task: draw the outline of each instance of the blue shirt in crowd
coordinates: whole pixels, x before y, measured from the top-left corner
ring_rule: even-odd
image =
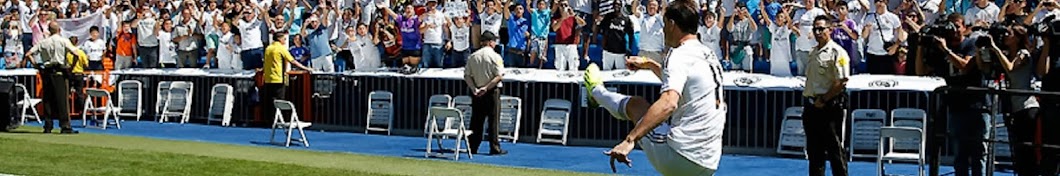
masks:
[[[549,25],[551,18],[551,11],[548,9],[539,9],[537,10],[532,10],[530,14],[531,15],[532,23],[531,22],[532,35],[539,38],[547,38],[550,32],[548,23]]]
[[[510,48],[521,50],[525,50],[527,42],[526,36],[524,34],[528,31],[529,25],[529,21],[525,18],[516,18],[514,13],[508,21],[508,26],[509,42],[507,46]]]
[[[305,29],[309,30],[307,36],[305,36],[307,42],[306,44],[308,47],[311,60],[312,59],[329,55],[333,52],[330,47],[329,41],[330,35],[325,31],[328,31],[325,26],[321,25],[319,29]]]
[[[310,59],[308,59],[302,60],[305,55],[309,53],[308,49],[303,46],[296,46],[298,47],[293,47],[289,49],[289,51],[294,58],[299,62],[304,65],[308,65],[310,61]]]

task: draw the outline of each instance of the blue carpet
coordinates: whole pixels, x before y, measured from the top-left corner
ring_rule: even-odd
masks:
[[[475,155],[473,160],[462,156],[460,162],[468,162],[494,165],[565,170],[582,172],[611,173],[607,159],[602,153],[609,148],[517,143],[519,144],[503,143],[502,147],[511,153],[501,156]],[[145,137],[164,139],[194,141],[283,148],[269,143],[270,129],[209,126],[200,124],[184,124],[125,121],[122,129],[101,130],[93,128],[81,129],[82,132]],[[290,149],[340,152],[424,159],[427,138],[339,132],[306,131],[311,147],[306,148],[293,144]],[[732,175],[807,175],[807,161],[800,159],[737,155],[723,155],[717,175],[721,176]],[[633,168],[621,167],[617,173],[625,175],[658,175],[647,160],[643,152],[636,150],[629,156],[633,161]],[[851,175],[874,175],[876,171],[874,162],[852,162],[848,165]],[[887,167],[888,174],[916,175],[916,164],[892,164]],[[430,159],[451,161],[452,153],[445,153],[444,158],[433,157]],[[453,147],[455,140],[445,140],[444,145],[448,150]],[[488,152],[488,142],[484,142],[480,149],[483,154]],[[943,167],[942,173],[952,173],[952,167]],[[998,173],[998,175],[1013,175],[1009,173]],[[73,123],[79,126],[80,120]]]

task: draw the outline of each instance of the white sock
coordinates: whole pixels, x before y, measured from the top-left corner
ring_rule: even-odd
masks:
[[[597,85],[592,91],[593,97],[599,105],[609,111],[611,115],[617,119],[624,120],[628,120],[625,110],[626,105],[631,96],[625,95],[607,90],[603,85]]]

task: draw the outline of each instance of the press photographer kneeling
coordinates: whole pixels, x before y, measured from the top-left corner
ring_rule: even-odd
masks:
[[[986,87],[987,80],[982,68],[987,68],[983,61],[976,51],[976,38],[966,38],[963,34],[967,33],[963,16],[959,14],[952,14],[941,20],[922,29],[921,34],[921,46],[915,52],[916,56],[915,67],[918,75],[943,77],[947,85],[951,87]],[[948,106],[947,113],[950,119],[940,118],[934,118],[938,125],[943,120],[948,121],[949,134],[956,134],[951,141],[956,141],[958,149],[953,163],[956,175],[982,175],[986,164],[986,142],[990,116],[986,105],[986,98],[985,94],[959,93],[951,93],[943,96],[943,104]],[[931,150],[938,150],[932,146]]]

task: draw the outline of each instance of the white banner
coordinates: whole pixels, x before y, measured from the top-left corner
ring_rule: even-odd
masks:
[[[467,1],[463,1],[457,0],[459,1],[450,1],[445,3],[443,12],[449,17],[463,17],[468,16],[467,10],[469,9],[468,3]]]
[[[102,31],[103,22],[104,18],[101,10],[84,17],[79,18],[65,19],[58,19],[57,21],[61,27],[62,31],[61,34],[63,37],[67,37],[76,36],[79,42],[74,44],[79,46],[83,42],[88,40],[90,36],[89,29],[94,26],[97,26]]]

